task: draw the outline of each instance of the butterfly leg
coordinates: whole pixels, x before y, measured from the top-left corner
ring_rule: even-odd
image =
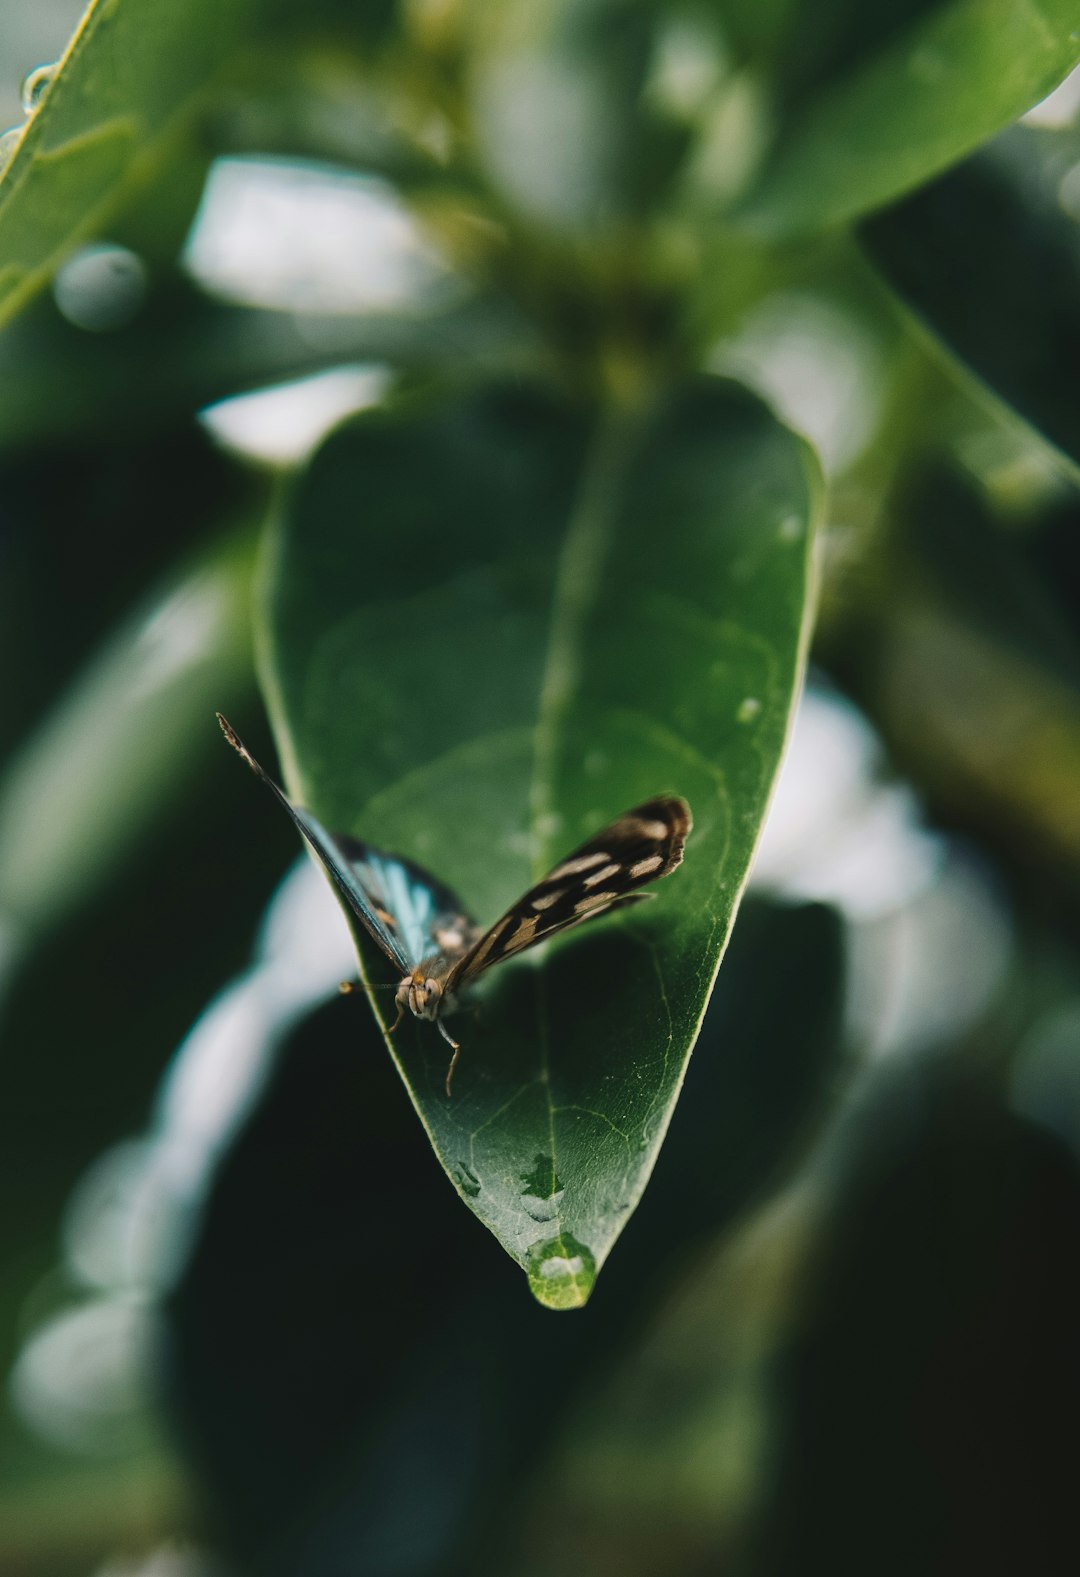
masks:
[[[447,1098],[451,1097],[451,1087],[453,1074],[460,1055],[461,1047],[450,1035],[440,1017],[436,1021],[440,1033],[453,1050],[453,1054],[446,1074],[445,1087]]]
[[[400,1024],[405,1012],[405,1006],[403,1001],[399,998],[397,1001],[397,1016],[393,1024],[386,1031],[387,1035],[392,1035],[396,1030]]]

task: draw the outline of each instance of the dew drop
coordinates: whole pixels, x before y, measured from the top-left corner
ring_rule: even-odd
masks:
[[[780,522],[779,533],[781,540],[790,542],[799,540],[802,534],[802,522],[797,515],[792,514],[787,516]]]
[[[555,1219],[559,1212],[565,1189],[556,1175],[552,1158],[539,1153],[535,1158],[532,1171],[521,1175],[522,1188],[521,1199],[522,1207],[533,1220],[543,1223]]]
[[[740,704],[736,713],[737,722],[748,723],[754,720],[760,714],[762,706],[760,699],[753,697],[747,697]]]
[[[33,115],[40,105],[45,94],[59,70],[59,62],[43,65],[27,73],[20,86],[20,94],[23,110],[28,117]]]
[[[539,1302],[549,1308],[562,1309],[581,1307],[587,1300],[596,1279],[596,1266],[594,1257],[587,1247],[568,1233],[562,1233],[556,1237],[531,1245],[526,1257],[526,1269],[531,1290]]]
[[[81,248],[63,264],[53,283],[53,293],[59,310],[75,326],[90,332],[109,332],[124,327],[136,317],[143,304],[147,287],[147,271],[140,258],[126,248],[106,243],[96,243]]]
[[[533,1169],[529,1173],[521,1174],[521,1179],[526,1191],[542,1198],[550,1198],[557,1192],[562,1192],[562,1186],[556,1174],[553,1159],[549,1156],[537,1154],[534,1159]]]
[[[0,175],[13,156],[21,138],[23,127],[13,127],[0,134]]]
[[[480,1180],[473,1170],[461,1161],[453,1170],[451,1174],[453,1181],[462,1194],[470,1198],[474,1198],[479,1195],[481,1188]]]
[[[561,1191],[547,1199],[526,1193],[522,1193],[521,1200],[522,1206],[531,1219],[542,1224],[552,1221],[558,1216],[563,1195]]]

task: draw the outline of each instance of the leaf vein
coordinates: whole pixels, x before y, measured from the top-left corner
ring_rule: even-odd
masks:
[[[553,1114],[579,1113],[593,1118],[609,1127],[625,1144],[630,1155],[634,1154],[634,1148],[630,1137],[616,1125],[614,1121],[604,1113],[577,1103],[553,1107]]]
[[[530,838],[535,879],[550,865],[546,828],[553,810],[553,787],[560,725],[570,705],[579,680],[586,623],[602,584],[603,567],[614,531],[617,490],[613,484],[624,464],[627,450],[627,433],[622,425],[609,424],[598,433],[576,504],[571,515],[556,568],[547,656],[538,703],[533,774],[530,796]]]

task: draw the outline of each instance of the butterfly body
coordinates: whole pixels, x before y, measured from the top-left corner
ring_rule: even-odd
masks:
[[[396,990],[395,1001],[399,1009],[399,1021],[406,1008],[417,1018],[437,1022],[442,1015],[452,1013],[457,1005],[456,995],[446,989],[446,983],[466,949],[462,947],[453,952],[441,952],[423,961],[403,977]]]
[[[542,941],[614,909],[645,901],[655,895],[637,890],[676,869],[693,822],[687,802],[676,795],[658,796],[626,812],[557,864],[486,930],[474,924],[453,894],[434,877],[404,857],[388,854],[351,837],[330,834],[305,810],[291,802],[247,750],[225,719],[217,715],[226,738],[278,799],[359,921],[401,975],[394,999],[399,1013],[389,1032],[394,1032],[407,1010],[419,1019],[433,1021],[454,1052],[446,1078],[447,1095],[460,1048],[442,1023],[463,990],[488,968]]]
[[[452,1048],[453,1053],[446,1077],[446,1088],[449,1096],[453,1071],[460,1053],[460,1046],[448,1032],[443,1022],[443,1015],[452,1012],[456,1005],[456,998],[445,990],[440,975],[447,969],[447,962],[441,955],[419,966],[399,984],[395,997],[398,1014],[387,1033],[394,1033],[407,1008],[416,1018],[435,1022],[442,1036]]]

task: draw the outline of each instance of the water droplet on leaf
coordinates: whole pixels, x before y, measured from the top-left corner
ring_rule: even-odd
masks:
[[[22,135],[23,127],[14,127],[0,134],[0,175],[14,154]]]
[[[527,1253],[526,1268],[531,1291],[540,1303],[552,1309],[565,1309],[583,1306],[592,1290],[596,1276],[595,1259],[589,1249],[567,1232],[532,1245]]]
[[[535,1158],[533,1170],[520,1176],[523,1187],[521,1196],[522,1206],[531,1218],[539,1222],[549,1222],[558,1215],[564,1192],[563,1187],[555,1172],[553,1158],[539,1154]]]
[[[539,1223],[545,1223],[553,1220],[558,1216],[563,1194],[561,1190],[557,1194],[548,1199],[526,1193],[522,1194],[521,1202],[523,1207],[530,1218]]]
[[[59,62],[54,62],[34,69],[24,77],[20,87],[20,96],[24,112],[28,117],[35,113],[59,69]]]
[[[480,1180],[472,1169],[464,1163],[458,1163],[451,1175],[456,1187],[465,1195],[470,1198],[474,1198],[480,1193],[481,1187]]]
[[[757,697],[747,697],[740,704],[735,715],[740,723],[747,723],[752,721],[760,714],[762,703]]]

